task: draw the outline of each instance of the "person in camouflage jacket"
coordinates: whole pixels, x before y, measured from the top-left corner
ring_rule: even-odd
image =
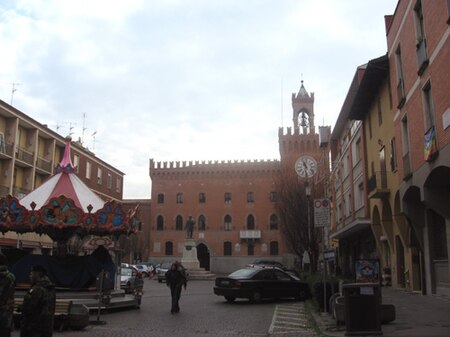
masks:
[[[7,266],[7,260],[4,254],[0,252],[0,336],[5,337],[11,337],[11,330],[13,314],[14,302],[15,278],[13,274],[8,271]]]
[[[32,286],[24,298],[23,305],[21,309],[22,313],[20,330],[20,337],[51,337],[53,333],[54,316],[56,299],[54,285],[47,276],[46,270],[42,266],[38,265],[33,267],[30,276]]]

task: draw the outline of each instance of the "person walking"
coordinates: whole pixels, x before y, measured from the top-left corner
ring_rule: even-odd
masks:
[[[5,255],[0,252],[0,336],[5,337],[11,337],[11,329],[13,316],[14,302],[15,280],[15,276],[7,270],[7,259]]]
[[[181,294],[182,286],[186,291],[187,283],[187,279],[184,267],[177,261],[172,264],[170,269],[166,273],[166,283],[169,288],[170,286],[171,294],[171,314],[180,312],[179,301]]]
[[[21,322],[20,331],[20,337],[51,337],[53,333],[55,306],[56,299],[54,285],[47,276],[47,270],[42,266],[36,265],[31,269],[30,278],[32,284],[31,288],[25,296],[23,301]]]

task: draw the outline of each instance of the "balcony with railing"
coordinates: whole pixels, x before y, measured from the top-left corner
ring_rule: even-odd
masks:
[[[46,173],[51,173],[52,169],[51,161],[48,160],[38,156],[36,160],[36,168]]]
[[[377,171],[372,176],[368,178],[367,185],[368,194],[369,198],[376,199],[376,198],[380,199],[389,197],[390,191],[390,190],[387,183],[387,172],[385,171]]]
[[[0,185],[0,196],[3,196],[1,197],[8,195],[9,193],[9,186]]]
[[[249,239],[253,239],[253,240],[257,239],[261,239],[261,230],[241,230],[240,233],[240,239],[244,240]]]
[[[34,155],[35,154],[24,149],[19,147],[17,150],[16,157],[16,159],[22,161],[20,162],[28,164],[32,166],[33,166]]]
[[[13,155],[13,144],[5,142],[1,142],[0,145],[0,158],[11,158]]]

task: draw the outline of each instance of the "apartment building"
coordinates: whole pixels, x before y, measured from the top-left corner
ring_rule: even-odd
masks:
[[[416,250],[413,258],[414,263],[409,270],[409,279],[418,277],[420,284],[416,287],[428,294],[450,294],[450,269],[449,265],[450,245],[450,158],[450,85],[448,80],[450,76],[450,2],[446,0],[399,0],[394,15],[386,17],[387,42],[390,73],[390,85],[392,89],[394,132],[398,162],[399,193],[398,198],[398,211],[406,217],[407,237],[401,240],[403,246]]]
[[[351,119],[350,114],[355,103],[355,98],[366,69],[366,65],[357,68],[341,110],[331,135],[330,148],[332,165],[331,170],[329,188],[332,201],[330,239],[338,241],[338,265],[343,275],[350,278],[355,276],[355,260],[375,258],[378,256],[376,242],[371,225],[369,207],[367,197],[367,163],[364,142],[364,131],[361,121]]]
[[[66,139],[39,122],[31,118],[24,113],[5,102],[0,100],[0,195],[4,196],[9,194],[20,199],[39,186],[54,174],[56,165],[60,162],[64,154]],[[82,146],[81,142],[76,141],[71,144],[72,162],[77,169],[78,176],[88,187],[106,201],[111,200],[122,201],[123,189],[123,181],[124,173],[95,156],[92,152]],[[0,234],[0,247],[4,249],[15,247],[38,253],[49,253],[53,247],[52,241],[44,235],[40,236],[32,233],[18,234],[10,232]]]

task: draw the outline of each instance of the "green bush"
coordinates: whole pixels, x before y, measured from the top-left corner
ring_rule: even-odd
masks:
[[[324,294],[326,297],[326,309],[328,312],[329,301],[330,297],[335,293],[339,291],[339,282],[341,279],[334,276],[327,276],[325,280],[326,286],[324,292],[324,282],[322,274],[308,274],[304,273],[301,278],[308,283],[312,297],[314,303],[320,311],[324,311]]]

